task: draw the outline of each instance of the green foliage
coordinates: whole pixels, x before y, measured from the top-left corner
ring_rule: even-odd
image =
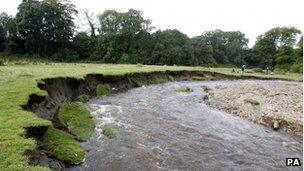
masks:
[[[63,48],[65,49],[59,50],[51,56],[51,59],[58,61],[68,61],[68,62],[77,60],[79,57],[79,56],[76,52],[71,50],[67,48]]]
[[[95,37],[88,36],[85,32],[79,32],[73,39],[73,47],[79,56],[79,59],[89,59],[96,49],[97,42],[97,38]]]
[[[85,140],[89,139],[93,131],[94,127],[94,121],[89,111],[85,105],[83,103],[79,102],[72,102],[70,103],[65,103],[60,106],[58,113],[58,117],[61,123],[65,125],[68,129],[71,134],[75,135],[76,138],[80,140]]]
[[[259,68],[252,68],[251,70],[256,73],[264,73],[263,69]]]
[[[303,63],[295,63],[291,66],[290,71],[290,72],[297,73],[303,73]]]
[[[5,61],[2,59],[0,59],[0,66],[5,66]]]
[[[65,161],[71,164],[79,164],[83,161],[85,153],[85,152],[82,148],[74,139],[71,135],[67,133],[52,127],[49,127],[47,131],[44,135],[41,144],[42,147],[50,152],[51,152],[52,155],[60,160]]]
[[[194,58],[192,50],[190,47],[190,40],[187,35],[186,35],[182,33],[177,30],[167,30],[163,31],[158,31],[152,35],[152,36],[155,42],[154,47],[154,48],[151,54],[151,59],[150,63],[152,64],[165,65],[163,64],[170,65],[193,65],[197,62]]]
[[[253,60],[249,58],[259,59],[258,62],[260,63],[259,66],[264,68],[268,66],[272,68],[278,67],[276,65],[280,67],[288,70],[292,64],[302,57],[299,58],[294,48],[297,44],[296,41],[298,36],[302,34],[301,31],[293,27],[277,27],[268,31],[262,35],[258,37],[256,43],[253,48],[250,55],[248,53],[248,61],[250,65]],[[256,66],[256,62],[254,62]]]
[[[79,102],[85,103],[89,101],[89,96],[85,94],[80,94],[82,95],[79,95],[77,99],[75,100]]]
[[[99,96],[104,95],[110,92],[111,90],[110,86],[107,84],[99,84],[96,88],[96,95]]]
[[[183,86],[181,87],[175,91],[180,92],[189,93],[194,91],[190,88],[186,86]]]
[[[114,125],[108,124],[104,126],[102,132],[107,138],[112,139],[117,137],[117,132],[113,126]]]
[[[237,31],[225,32],[221,30],[215,30],[213,31],[209,31],[205,32],[200,36],[194,37],[192,40],[192,45],[194,52],[195,56],[198,60],[200,64],[229,64],[240,65],[244,63],[244,51],[247,46],[248,40],[243,33]]]
[[[45,0],[41,1],[33,0],[28,1],[22,1],[18,8],[18,13],[16,14],[17,32],[17,37],[22,40],[25,52],[36,55],[48,54],[52,54],[58,50],[66,48],[69,43],[69,40],[72,38],[74,29],[73,15],[77,13],[75,6],[71,4],[66,1],[57,1]]]

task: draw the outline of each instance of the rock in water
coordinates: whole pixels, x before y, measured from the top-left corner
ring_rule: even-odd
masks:
[[[278,130],[279,128],[279,121],[275,120],[273,123],[273,128],[274,130]]]

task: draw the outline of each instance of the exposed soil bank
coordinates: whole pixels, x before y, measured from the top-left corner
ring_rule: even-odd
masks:
[[[30,95],[28,103],[22,107],[26,110],[36,113],[38,117],[44,118],[52,121],[54,127],[63,130],[67,131],[64,125],[60,123],[57,114],[60,104],[66,101],[74,101],[79,95],[86,94],[93,98],[96,94],[96,87],[100,84],[110,84],[113,93],[145,85],[157,83],[161,83],[174,80],[178,81],[187,80],[209,80],[232,79],[260,79],[253,76],[244,76],[242,77],[230,75],[226,75],[214,72],[200,71],[167,71],[165,72],[135,73],[131,73],[123,75],[106,76],[101,74],[90,74],[81,79],[67,77],[57,78],[47,78],[42,80],[42,83],[38,83],[38,87],[48,92],[48,96],[41,96],[34,94]],[[31,161],[29,162],[34,165],[41,165],[48,166],[54,169],[59,170],[65,167],[63,162],[54,160],[50,162],[41,162],[41,160],[36,160],[44,156],[49,156],[49,154],[42,149],[38,149],[35,151],[29,152]],[[32,127],[26,128],[27,132],[27,137],[32,137],[38,140],[42,137],[47,129],[44,127]]]
[[[278,81],[274,82],[269,81],[265,82],[261,81],[246,81],[246,82],[227,84],[228,85],[217,86],[211,90],[209,90],[210,98],[209,106],[234,114],[247,119],[251,121],[269,126],[275,129],[280,129],[298,136],[302,137],[303,131],[303,93],[302,84],[298,83],[286,82],[283,81],[279,82]]]

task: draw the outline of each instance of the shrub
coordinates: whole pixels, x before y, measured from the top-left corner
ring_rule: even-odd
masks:
[[[110,139],[118,137],[117,136],[116,130],[113,128],[113,126],[109,124],[107,126],[106,124],[103,128],[102,132],[106,137]]]
[[[176,90],[178,92],[182,92],[189,93],[194,91],[190,88],[185,86],[183,86]]]
[[[96,95],[99,96],[109,93],[110,91],[111,90],[109,85],[107,84],[99,84],[96,89]]]
[[[60,160],[62,160],[67,162],[71,164],[78,164],[82,162],[84,158],[85,152],[79,144],[74,140],[73,136],[67,133],[52,127],[49,127],[47,131],[44,135],[41,144],[42,147],[48,151],[50,151],[52,155]]]
[[[61,123],[67,127],[71,134],[75,135],[77,139],[81,140],[85,140],[89,139],[93,131],[94,127],[94,122],[92,117],[89,111],[85,105],[83,103],[79,102],[72,102],[70,103],[65,103],[60,106],[58,113],[58,117]]]
[[[253,68],[252,71],[256,73],[263,73],[264,71],[260,68]]]
[[[5,66],[5,63],[3,59],[0,59],[0,66]]]
[[[290,71],[291,72],[298,73],[302,73],[303,71],[303,63],[295,63],[291,66]]]
[[[64,49],[57,52],[53,54],[51,58],[54,60],[61,61],[74,61],[79,59],[79,55],[74,51],[71,50],[67,48],[64,48]]]
[[[77,96],[79,97],[75,100],[79,102],[85,103],[89,101],[89,96],[85,94],[81,94],[80,96]]]

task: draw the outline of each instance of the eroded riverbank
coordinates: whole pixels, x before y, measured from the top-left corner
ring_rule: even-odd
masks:
[[[73,170],[79,169],[84,170],[172,170],[220,170],[224,168],[227,170],[246,169],[253,170],[282,170],[295,169],[302,170],[302,168],[289,168],[285,166],[285,157],[298,157],[302,159],[302,140],[284,133],[274,131],[270,128],[247,121],[239,117],[223,112],[208,107],[202,99],[206,93],[201,86],[208,86],[212,87],[232,82],[234,81],[215,81],[213,82],[175,82],[132,89],[126,92],[114,94],[97,98],[91,100],[90,104],[96,124],[95,133],[91,140],[83,144],[87,152],[85,162],[80,166],[76,168],[69,168]],[[105,123],[112,123],[118,132],[118,136],[113,139],[106,138],[102,133],[102,129]],[[177,92],[175,91],[182,86],[188,86],[195,91],[188,93]]]

